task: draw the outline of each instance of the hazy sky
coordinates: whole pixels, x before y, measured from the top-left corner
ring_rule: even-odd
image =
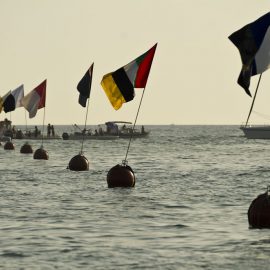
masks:
[[[47,79],[46,123],[59,124],[80,124],[84,123],[86,109],[78,104],[77,84],[91,64],[95,63],[87,124],[96,124],[111,120],[119,120],[134,121],[143,89],[136,89],[136,97],[132,102],[126,103],[120,110],[115,111],[109,102],[100,84],[103,75],[119,68],[145,52],[158,41],[158,45],[146,87],[145,94],[137,124],[240,124],[245,121],[252,100],[236,82],[241,68],[240,56],[237,49],[227,38],[230,34],[268,12],[270,2],[265,0],[118,0],[0,0],[0,31],[1,35],[0,50],[0,96],[24,83],[25,95],[45,79]],[[263,74],[261,85],[254,110],[262,114],[267,114],[270,120],[270,70]],[[24,109],[20,108],[11,113],[13,125],[25,124]],[[28,120],[28,124],[42,124],[43,109],[40,109],[34,119]],[[262,123],[269,121],[254,114],[250,120]],[[252,78],[251,92],[253,93],[258,76]],[[10,116],[2,111],[0,119]]]

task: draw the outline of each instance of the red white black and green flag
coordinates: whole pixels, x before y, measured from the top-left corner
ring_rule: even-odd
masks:
[[[113,72],[104,75],[101,84],[108,98],[115,110],[121,108],[122,104],[133,100],[135,95],[134,88],[145,88],[152,63],[157,45],[156,43],[152,48],[128,64],[124,66]]]

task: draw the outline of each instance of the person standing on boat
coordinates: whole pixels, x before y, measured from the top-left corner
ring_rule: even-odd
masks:
[[[144,134],[145,132],[144,126],[142,125],[141,129],[141,133]]]
[[[99,135],[103,135],[103,131],[101,126],[99,126]]]
[[[54,137],[55,136],[55,132],[54,127],[55,126],[51,125],[52,136]]]
[[[37,126],[35,126],[35,129],[34,134],[36,138],[38,135],[38,130]]]
[[[50,122],[47,127],[47,137],[50,137],[51,133],[51,127]]]

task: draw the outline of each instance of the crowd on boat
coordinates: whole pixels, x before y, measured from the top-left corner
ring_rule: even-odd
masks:
[[[143,124],[140,130],[136,129],[132,126],[130,122],[118,121],[114,121],[106,122],[105,125],[99,125],[94,129],[81,129],[78,125],[74,124],[75,131],[72,133],[63,132],[62,136],[57,135],[55,131],[54,125],[49,123],[47,126],[47,133],[43,134],[43,133],[36,125],[32,128],[26,128],[25,132],[21,129],[17,129],[14,125],[12,127],[12,122],[6,118],[2,121],[0,121],[0,140],[6,140],[7,138],[14,139],[62,139],[66,140],[71,139],[80,139],[83,137],[86,139],[107,139],[128,138],[132,135],[134,137],[144,137],[148,135],[150,131],[145,131]]]
[[[17,129],[15,125],[12,125],[12,122],[6,118],[2,121],[0,121],[0,140],[7,140],[7,138],[14,139],[25,139],[23,138],[32,139],[38,139],[42,137],[48,138],[46,139],[52,138],[61,137],[57,135],[56,136],[54,126],[50,124],[48,124],[47,129],[47,136],[45,135],[42,136],[42,133],[40,129],[36,126],[34,126],[34,128],[26,128],[25,132],[20,129]]]

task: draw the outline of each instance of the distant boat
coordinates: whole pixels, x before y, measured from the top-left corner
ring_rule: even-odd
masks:
[[[39,132],[37,133],[32,131],[28,131],[24,133],[21,130],[17,130],[17,131],[14,137],[12,138],[16,139],[20,139],[35,140],[58,140],[63,138],[61,136],[57,134],[53,135],[43,135]]]
[[[256,89],[251,106],[249,112],[245,125],[240,126],[240,128],[243,132],[246,138],[251,139],[270,139],[270,125],[252,125],[248,124],[249,119],[254,105],[257,93],[260,83],[262,74],[260,74]]]
[[[18,139],[37,140],[49,140],[62,139],[61,136],[60,136],[56,134],[48,136],[49,135],[43,135],[42,137],[41,131],[37,129],[38,130],[32,129],[33,130],[22,131],[21,129],[17,129],[14,127],[12,127],[12,122],[9,120],[5,119],[4,121],[0,121],[0,141],[9,141],[12,139]]]
[[[132,134],[133,139],[134,138],[136,138],[147,137],[150,133],[150,131],[146,131],[143,125],[141,126],[141,130],[133,129],[132,124],[131,122],[121,121],[110,121],[105,123],[106,127],[106,134],[110,135],[110,134],[119,136],[121,138],[130,138]]]
[[[97,128],[94,133],[89,129],[89,130],[84,129],[82,130],[78,125],[74,124],[74,128],[78,130],[72,133],[64,132],[62,135],[63,140],[83,140],[81,139],[88,140],[114,140],[119,138],[119,136],[115,136],[114,134],[105,134],[101,128],[99,129],[101,130],[97,131]]]
[[[72,133],[64,132],[61,137],[65,140],[79,140],[83,138],[83,135],[85,140],[113,140],[121,138],[130,138],[131,134],[133,138],[138,138],[147,137],[150,133],[150,131],[145,131],[144,125],[143,127],[142,125],[141,130],[136,130],[135,128],[132,134],[132,124],[131,122],[121,121],[110,121],[105,123],[105,128],[103,124],[98,125],[98,127],[93,131],[90,129],[86,130],[82,130],[79,126],[75,124],[73,125],[76,130],[76,131]]]
[[[248,126],[245,125],[240,127],[240,128],[244,133],[245,137],[246,137],[249,139],[270,139],[270,125],[260,126]]]

